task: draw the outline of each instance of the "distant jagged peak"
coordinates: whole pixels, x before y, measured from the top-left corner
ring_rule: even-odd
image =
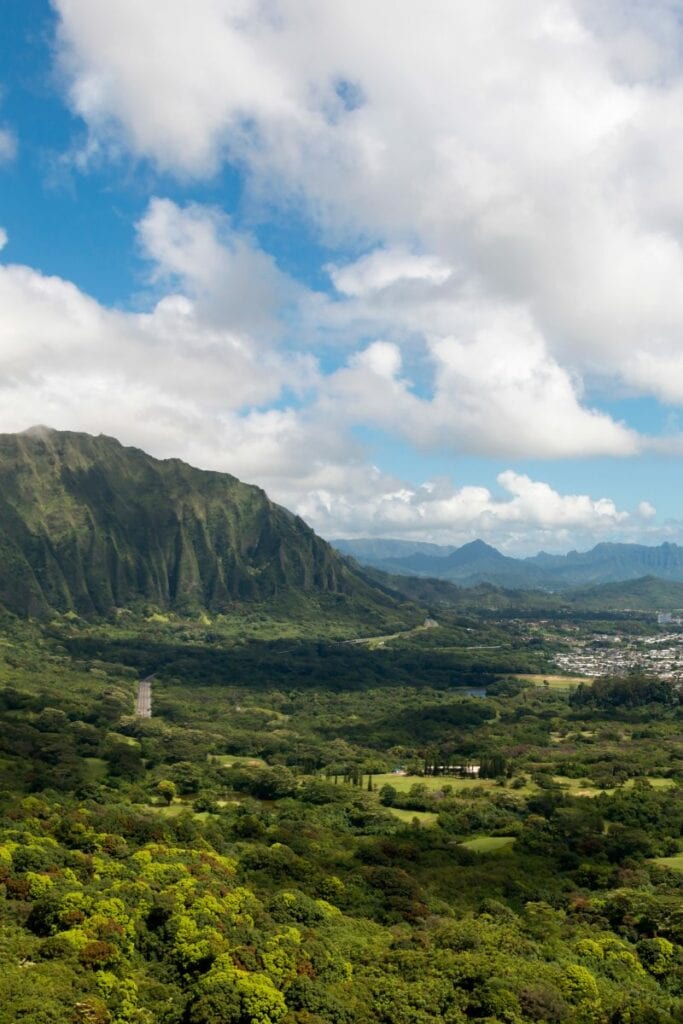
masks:
[[[462,545],[458,550],[461,551],[493,553],[502,557],[504,557],[500,551],[488,543],[481,539],[476,539]]]
[[[500,562],[502,563],[510,561],[509,557],[502,554],[499,550],[479,538],[465,544],[457,549],[447,559],[447,563],[455,565],[461,565],[482,560]]]

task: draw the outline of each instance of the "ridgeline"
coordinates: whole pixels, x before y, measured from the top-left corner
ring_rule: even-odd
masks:
[[[104,616],[122,608],[148,607],[185,614],[199,611],[222,612],[242,603],[299,601],[310,597],[339,605],[339,614],[380,622],[395,612],[400,603],[364,578],[299,518],[268,499],[264,491],[224,473],[197,470],[177,459],[159,460],[108,437],[39,428],[20,434],[0,434],[0,605],[19,615],[40,617],[72,611],[82,616]]]

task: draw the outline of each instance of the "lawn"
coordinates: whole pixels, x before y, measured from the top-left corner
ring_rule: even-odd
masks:
[[[259,767],[263,768],[268,766],[264,760],[259,758],[249,758],[237,755],[225,754],[210,754],[208,756],[210,761],[225,767]]]
[[[676,780],[666,777],[644,776],[643,779],[653,787],[659,789],[667,789],[676,787]],[[634,779],[630,779],[624,784],[624,788],[632,788],[636,780]]]
[[[569,790],[573,796],[595,797],[601,793],[613,794],[617,788],[603,789],[595,786],[590,779],[577,779],[564,776],[554,776],[554,781],[564,788]],[[676,786],[675,780],[664,777],[646,777],[641,777],[654,788],[663,789],[672,788]],[[623,788],[628,789],[634,786],[636,779],[631,778],[623,784]]]
[[[510,836],[481,836],[463,842],[458,844],[476,853],[486,853],[504,850],[509,850],[515,842],[515,838]]]
[[[108,768],[107,762],[101,758],[93,757],[88,757],[83,759],[86,770],[86,776],[88,781],[93,782],[99,782],[106,776]]]
[[[654,858],[654,863],[673,870],[679,871],[683,871],[683,852],[676,855],[665,857]]]
[[[185,813],[194,813],[192,804],[175,799],[171,805],[159,804],[139,805],[141,810],[147,811],[163,817],[175,817]]]
[[[496,786],[495,779],[462,778],[451,776],[433,776],[397,775],[390,773],[385,773],[373,776],[373,786],[377,791],[386,784],[391,785],[398,793],[407,793],[415,784],[424,784],[429,791],[438,791],[449,785],[455,790],[472,789],[488,789]]]
[[[513,677],[531,683],[535,686],[544,686],[547,681],[549,689],[564,690],[574,688],[581,684],[591,685],[593,681],[591,677],[577,676],[568,676],[545,674],[517,674]]]
[[[438,817],[437,813],[425,811],[417,811],[391,807],[393,808],[386,808],[390,813],[404,822],[410,824],[414,819],[418,820],[421,826],[426,827],[432,827],[436,824]]]
[[[573,796],[579,796],[594,797],[604,792],[613,793],[611,789],[606,790],[595,786],[589,779],[582,778],[578,779],[565,776],[554,776],[554,781],[563,788],[569,790]]]

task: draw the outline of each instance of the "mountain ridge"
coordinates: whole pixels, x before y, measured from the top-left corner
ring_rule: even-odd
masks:
[[[19,434],[0,434],[0,604],[17,614],[40,616],[69,611],[84,615],[107,615],[119,608],[146,604],[160,609],[186,612],[203,608],[218,613],[240,602],[267,600],[286,593],[320,596],[358,604],[370,613],[392,606],[392,598],[371,583],[299,518],[270,500],[263,490],[228,474],[196,469],[178,459],[158,460],[137,448],[125,447],[115,438],[37,427]]]
[[[341,541],[343,550],[367,565],[395,575],[413,575],[444,580],[468,588],[484,582],[504,587],[561,591],[577,587],[634,580],[650,575],[674,582],[683,582],[683,547],[671,542],[664,542],[657,546],[612,542],[600,542],[587,552],[572,551],[564,555],[554,555],[543,552],[524,558],[517,558],[503,554],[484,541],[473,541],[454,550],[444,550],[436,554],[415,550],[409,554],[378,558],[366,553],[366,547],[354,553],[354,541]]]

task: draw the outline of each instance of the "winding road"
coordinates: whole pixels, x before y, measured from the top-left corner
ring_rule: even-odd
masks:
[[[135,713],[137,717],[152,718],[152,691],[151,682],[155,675],[150,675],[139,682],[135,709]]]
[[[370,637],[358,638],[342,641],[342,643],[355,645],[366,644],[371,647],[383,647],[386,642],[402,637],[413,635],[426,630],[438,627],[438,622],[431,618],[426,618],[422,624],[409,630],[397,632],[393,634]]]

